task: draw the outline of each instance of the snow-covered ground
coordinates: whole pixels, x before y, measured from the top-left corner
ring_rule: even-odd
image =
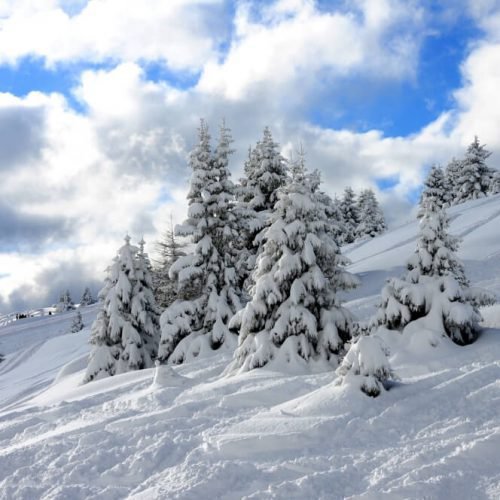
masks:
[[[295,499],[388,498],[465,499],[500,498],[500,318],[500,305],[483,310],[485,330],[475,344],[461,348],[443,340],[435,349],[423,338],[389,334],[385,339],[392,352],[391,361],[401,380],[376,400],[335,385],[335,374],[288,375],[263,369],[228,378],[221,375],[229,359],[219,355],[171,369],[162,366],[159,383],[153,384],[154,370],[145,370],[81,385],[88,348],[89,328],[97,307],[81,308],[86,329],[76,334],[67,334],[74,313],[21,320],[0,328],[0,352],[6,356],[0,367],[0,499],[122,499],[203,499],[272,498]],[[500,196],[451,208],[451,231],[464,237],[460,253],[472,282],[500,294],[500,233],[495,229],[500,221]],[[415,244],[417,225],[413,221],[371,241],[351,245],[346,252],[353,262],[351,269],[362,278],[362,286],[349,297],[348,306],[362,319],[370,315],[385,277],[400,273]]]

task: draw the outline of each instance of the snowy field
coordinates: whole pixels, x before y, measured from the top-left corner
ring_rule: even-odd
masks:
[[[484,330],[476,344],[461,348],[443,339],[437,347],[431,347],[425,335],[406,338],[393,332],[384,338],[391,351],[391,364],[401,380],[376,400],[335,385],[334,373],[300,375],[277,373],[262,369],[229,378],[221,375],[230,360],[221,354],[178,367],[161,369],[160,380],[153,384],[154,370],[144,370],[81,385],[87,358],[89,327],[96,313],[96,305],[81,309],[86,328],[77,334],[67,334],[75,312],[16,321],[0,328],[0,351],[6,358],[0,365],[0,499],[240,499],[387,499],[499,499],[500,491],[500,305],[483,309]],[[459,254],[474,285],[482,286],[500,295],[500,195],[451,208],[451,232],[464,238]],[[346,251],[353,263],[350,269],[362,279],[362,286],[348,297],[348,306],[361,320],[370,316],[386,276],[401,275],[404,264],[416,245],[417,225],[413,221],[370,241],[352,244]]]

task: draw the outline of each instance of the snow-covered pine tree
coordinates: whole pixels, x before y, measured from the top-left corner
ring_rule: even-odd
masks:
[[[491,194],[496,194],[500,193],[500,171],[496,170],[495,170],[493,174],[490,189]]]
[[[139,243],[139,250],[136,255],[136,260],[135,279],[131,309],[131,313],[134,318],[134,324],[150,357],[149,358],[153,360],[157,358],[160,335],[160,329],[159,322],[160,312],[154,296],[152,275],[151,271],[152,267],[148,255],[144,250],[145,242],[143,238]]]
[[[101,294],[104,300],[92,328],[90,341],[93,346],[85,377],[86,382],[107,376],[154,366],[150,354],[155,351],[150,342],[150,336],[144,329],[144,324],[150,324],[143,303],[143,285],[141,273],[142,265],[137,256],[139,249],[130,244],[130,237],[126,236],[124,245],[118,250],[118,254],[109,270],[109,274]]]
[[[433,165],[430,170],[424,182],[424,185],[420,201],[420,211],[418,217],[422,216],[430,203],[434,204],[437,208],[446,208],[448,205],[448,196],[445,175],[441,167]]]
[[[78,310],[74,318],[73,319],[70,331],[72,333],[76,333],[80,331],[84,328],[81,312]]]
[[[445,202],[447,206],[451,206],[457,204],[458,196],[459,191],[460,187],[459,179],[461,175],[463,161],[453,158],[447,165],[444,171],[444,182],[446,195],[445,198]]]
[[[251,280],[247,280],[255,266],[256,257],[261,243],[258,235],[264,231],[269,225],[270,216],[277,201],[277,191],[287,183],[288,167],[286,161],[280,152],[279,145],[273,139],[270,129],[266,127],[263,132],[263,137],[250,152],[244,166],[244,176],[237,187],[236,192],[238,202],[236,209],[240,225],[239,231],[242,236],[241,249],[237,264],[237,270],[241,286],[248,289],[251,285]]]
[[[87,306],[95,303],[95,301],[92,295],[91,291],[89,287],[86,287],[83,293],[80,301],[80,305],[83,306]]]
[[[359,223],[357,229],[357,237],[369,236],[374,237],[382,233],[386,230],[386,226],[383,212],[380,207],[375,195],[372,189],[366,189],[360,192],[358,200],[358,205]]]
[[[160,240],[156,242],[156,247],[159,257],[157,264],[154,268],[152,273],[155,297],[157,305],[163,310],[173,303],[177,296],[177,282],[169,277],[169,272],[170,268],[175,261],[181,256],[185,255],[184,246],[180,243],[175,235],[173,221],[171,215],[169,228],[165,231]]]
[[[230,145],[232,141],[229,129],[222,123],[217,149],[213,155],[210,146],[210,138],[207,125],[201,120],[199,131],[199,142],[190,155],[190,165],[192,172],[188,197],[189,204],[187,221],[176,228],[177,234],[192,237],[193,249],[186,255],[178,258],[170,270],[170,277],[178,282],[179,297],[161,316],[162,335],[159,352],[159,360],[177,364],[220,348],[234,349],[236,342],[235,335],[228,330],[228,322],[240,306],[240,296],[235,269],[236,252],[238,248],[237,224],[232,200],[234,187],[229,177],[228,163],[231,152]]]
[[[389,380],[396,378],[389,363],[388,356],[388,352],[377,335],[360,335],[357,340],[353,343],[336,372],[340,377],[337,383],[348,386],[353,386],[371,397],[377,397],[386,387]]]
[[[61,293],[58,304],[57,303],[56,310],[58,312],[66,312],[70,310],[74,309],[74,304],[71,298],[70,293],[68,289],[67,289]]]
[[[458,180],[458,190],[456,203],[462,203],[466,201],[481,198],[487,195],[490,189],[492,178],[494,171],[486,165],[486,160],[492,153],[487,151],[484,145],[481,145],[476,135],[474,140],[467,149]]]
[[[231,320],[231,328],[239,330],[239,344],[227,373],[241,372],[261,367],[269,363],[279,369],[285,364],[307,366],[315,360],[336,366],[339,353],[343,353],[345,342],[351,337],[352,319],[350,313],[342,307],[337,292],[355,287],[358,281],[342,268],[347,264],[331,234],[332,225],[328,218],[323,193],[318,192],[319,176],[307,173],[302,161],[293,166],[291,180],[279,193],[279,199],[271,218],[271,224],[264,233],[262,250],[258,256],[253,278],[255,282],[251,290],[251,301]]]
[[[343,196],[341,200],[340,207],[344,223],[345,234],[343,238],[343,243],[352,243],[356,239],[358,228],[360,221],[360,216],[355,194],[352,188],[349,186],[345,188]]]
[[[432,197],[424,200],[421,209],[420,231],[417,241],[417,247],[407,264],[408,272],[403,279],[391,278],[382,291],[382,301],[373,323],[392,329],[411,331],[410,325],[419,325],[420,329],[448,335],[454,342],[460,345],[469,344],[477,338],[478,326],[481,317],[478,311],[478,305],[492,303],[492,296],[482,291],[470,288],[461,263],[455,255],[460,240],[448,234],[449,221],[445,212]]]

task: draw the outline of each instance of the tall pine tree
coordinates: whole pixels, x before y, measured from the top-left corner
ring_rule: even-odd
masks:
[[[349,186],[345,188],[343,196],[340,203],[340,208],[344,223],[344,228],[345,232],[343,238],[343,243],[352,243],[356,239],[358,232],[358,228],[360,221],[360,215],[356,198],[356,196],[352,188]]]
[[[102,301],[96,320],[92,326],[90,342],[93,345],[85,377],[85,382],[137,369],[152,367],[152,361],[157,349],[158,332],[154,330],[155,326],[154,312],[155,306],[151,288],[148,292],[148,275],[144,270],[145,262],[144,256],[138,255],[140,249],[130,244],[128,235],[108,271],[104,287],[100,294]]]
[[[360,192],[358,203],[359,222],[356,233],[358,237],[369,236],[374,237],[382,233],[386,230],[384,215],[376,198],[375,194],[372,189],[366,189]]]
[[[352,319],[348,311],[342,307],[337,292],[354,287],[357,283],[355,278],[342,268],[347,263],[331,235],[332,225],[328,217],[324,194],[319,192],[319,175],[307,173],[302,161],[293,166],[291,181],[279,191],[279,199],[271,218],[271,224],[263,235],[263,245],[257,259],[257,265],[253,278],[255,282],[251,290],[251,301],[232,319],[231,328],[239,330],[239,345],[227,373],[232,373],[250,370],[270,364],[279,370],[283,364],[306,367],[315,360],[337,366],[337,356],[343,352],[345,342],[351,338]]]
[[[192,238],[193,250],[185,256],[179,257],[171,268],[171,277],[177,281],[180,298],[168,307],[161,317],[162,334],[158,358],[163,362],[180,363],[223,347],[232,350],[236,343],[235,336],[227,329],[228,322],[240,307],[240,294],[235,266],[236,253],[238,249],[237,223],[232,199],[234,186],[231,181],[228,166],[231,140],[230,131],[222,124],[220,134],[217,150],[212,154],[207,124],[202,121],[199,130],[199,142],[190,155],[190,164],[192,175],[190,183],[188,217],[182,226],[177,227],[178,234]]]

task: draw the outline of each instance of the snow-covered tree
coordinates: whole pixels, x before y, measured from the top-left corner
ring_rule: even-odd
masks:
[[[246,371],[272,363],[279,369],[281,364],[306,365],[314,361],[320,361],[337,366],[337,356],[343,352],[345,342],[351,337],[352,319],[350,314],[342,305],[336,292],[353,288],[358,281],[343,268],[347,262],[331,235],[332,226],[329,220],[323,194],[319,192],[319,175],[307,173],[302,162],[293,165],[291,181],[279,191],[279,199],[271,218],[271,224],[264,233],[262,250],[258,256],[250,302],[231,320],[231,328],[239,331],[239,345],[227,373]]]
[[[392,329],[411,331],[410,324],[419,325],[419,329],[439,332],[449,336],[456,344],[463,345],[473,342],[477,336],[480,317],[477,306],[493,302],[493,298],[485,292],[470,288],[461,263],[455,255],[458,245],[458,239],[448,234],[448,219],[444,210],[439,208],[433,199],[424,200],[421,209],[421,225],[416,250],[407,263],[408,271],[403,279],[391,278],[382,291],[382,300],[374,323]]]
[[[72,333],[76,333],[80,331],[84,328],[81,312],[78,310],[74,318],[73,319],[70,331]]]
[[[437,208],[444,208],[448,206],[449,202],[447,185],[443,169],[433,164],[424,182],[423,190],[421,196],[420,205],[423,207],[427,207],[429,203],[435,204]]]
[[[236,192],[238,203],[236,208],[240,225],[239,231],[242,237],[241,250],[237,263],[237,269],[241,285],[246,282],[255,265],[256,258],[261,242],[260,234],[269,226],[270,217],[277,199],[277,191],[287,183],[288,167],[286,161],[280,152],[279,144],[274,141],[270,129],[266,127],[263,133],[263,137],[250,152],[244,166],[244,176],[237,187]],[[251,286],[251,279],[245,286]]]
[[[169,275],[169,270],[172,265],[180,256],[185,255],[184,246],[180,243],[175,235],[172,217],[170,217],[170,226],[164,233],[159,241],[157,241],[156,246],[159,256],[157,263],[152,274],[153,278],[154,292],[157,305],[163,310],[173,303],[177,296],[177,284],[176,280],[171,279]]]
[[[228,322],[240,306],[240,293],[235,265],[239,242],[236,219],[232,200],[234,187],[230,180],[228,165],[232,142],[229,129],[223,124],[220,129],[220,136],[216,150],[212,154],[207,124],[202,121],[199,130],[199,142],[190,155],[192,174],[188,196],[188,217],[184,224],[176,228],[177,234],[191,237],[193,243],[192,252],[178,258],[170,270],[170,277],[178,282],[179,299],[173,302],[161,316],[162,334],[158,358],[163,362],[178,363],[223,347],[233,349],[236,343],[235,335],[228,330]]]
[[[494,171],[486,165],[486,160],[492,153],[487,151],[484,145],[481,145],[476,135],[474,140],[469,146],[466,153],[458,179],[458,190],[456,203],[461,203],[466,201],[480,198],[487,195],[490,187]]]
[[[70,293],[68,289],[64,290],[60,295],[59,301],[56,307],[56,311],[59,312],[65,312],[74,309],[74,304],[71,298]]]
[[[86,382],[96,379],[129,371],[151,367],[153,363],[151,358],[157,348],[154,344],[154,335],[150,326],[155,323],[151,318],[149,308],[154,306],[154,300],[151,290],[145,290],[145,283],[148,279],[144,275],[144,259],[138,256],[139,249],[130,244],[130,239],[127,235],[124,245],[119,249],[118,253],[108,271],[108,275],[103,289],[100,293],[102,300],[101,306],[96,319],[92,326],[90,342],[93,345],[85,377]]]
[[[492,176],[492,179],[490,189],[491,194],[496,194],[500,193],[500,171],[496,170],[495,170]]]
[[[450,206],[457,204],[459,189],[460,191],[460,184],[459,180],[461,175],[463,161],[455,158],[453,158],[447,165],[444,171],[444,182],[446,194],[445,200],[447,205]]]
[[[360,237],[367,236],[374,237],[382,233],[386,230],[386,226],[383,212],[380,207],[373,190],[369,189],[364,189],[360,194],[358,200],[358,205],[359,223],[357,227],[357,236]]]
[[[359,389],[367,395],[372,397],[376,397],[386,388],[388,381],[395,378],[388,359],[388,351],[382,344],[380,338],[376,335],[361,335],[351,346],[336,372],[340,376],[338,384],[349,386]]]
[[[83,293],[80,301],[80,305],[83,306],[87,306],[95,303],[95,301],[92,295],[91,291],[89,287],[86,287]]]
[[[343,196],[341,200],[340,207],[344,224],[344,229],[345,231],[343,239],[343,243],[352,243],[356,238],[360,221],[360,215],[356,198],[356,196],[352,188],[348,186],[345,188]]]

